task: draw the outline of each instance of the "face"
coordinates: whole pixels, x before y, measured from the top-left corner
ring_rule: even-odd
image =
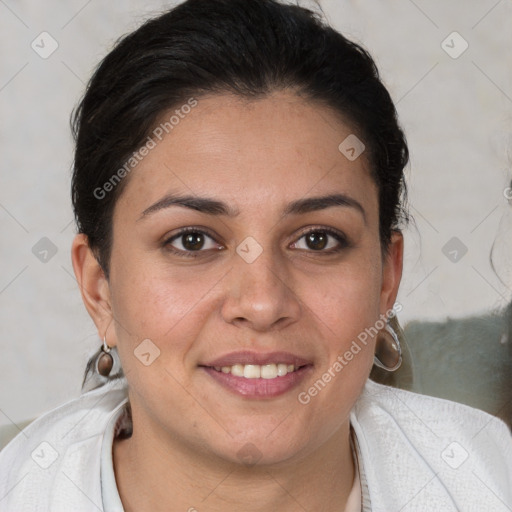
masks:
[[[353,131],[327,108],[308,102],[291,92],[277,92],[267,98],[250,102],[228,95],[205,96],[133,170],[114,210],[111,273],[104,293],[113,317],[94,315],[100,333],[107,331],[108,344],[117,346],[130,389],[134,425],[159,438],[173,439],[179,446],[236,462],[247,456],[269,464],[290,461],[306,456],[348,425],[348,415],[367,378],[373,362],[374,341],[370,338],[349,361],[343,357],[360,335],[394,304],[401,273],[401,237],[393,240],[389,258],[383,261],[380,247],[377,188],[369,173],[364,153],[352,162],[337,147]],[[325,385],[316,385],[316,393],[308,391],[321,379]],[[341,371],[335,362],[344,359]]]

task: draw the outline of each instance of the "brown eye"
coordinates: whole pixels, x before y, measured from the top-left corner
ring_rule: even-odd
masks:
[[[200,250],[204,244],[204,235],[201,233],[188,233],[181,236],[182,246],[187,250]]]
[[[328,243],[328,234],[321,232],[312,232],[305,236],[306,243],[311,249],[320,250],[324,249]]]
[[[196,228],[185,228],[165,241],[163,245],[173,253],[185,256],[197,256],[200,254],[193,254],[207,251],[208,250],[218,248],[219,246],[211,235],[200,229]]]
[[[345,236],[335,231],[328,229],[319,229],[317,228],[306,233],[301,236],[298,241],[294,243],[294,247],[300,249],[308,249],[317,252],[321,252],[330,253],[338,251],[349,246],[349,244]],[[299,242],[304,239],[305,245]]]

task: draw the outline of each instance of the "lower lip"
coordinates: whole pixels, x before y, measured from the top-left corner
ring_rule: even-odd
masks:
[[[248,398],[272,398],[283,394],[295,388],[309,374],[312,369],[312,365],[306,365],[293,372],[288,373],[284,376],[271,379],[266,379],[260,378],[250,379],[233,375],[229,373],[220,372],[210,367],[201,367],[204,371],[224,387],[238,395],[241,395]]]

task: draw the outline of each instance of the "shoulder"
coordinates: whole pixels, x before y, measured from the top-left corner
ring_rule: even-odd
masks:
[[[438,497],[445,493],[445,499],[455,500],[454,495],[464,503],[472,499],[490,504],[484,500],[492,498],[512,506],[512,435],[506,424],[499,419],[485,412],[447,400],[428,396],[379,384],[369,380],[353,409],[351,420],[367,454],[367,464],[382,478],[382,470],[387,471],[391,481],[396,475],[396,486],[406,480],[426,483],[431,478],[438,482],[429,484],[433,488],[437,486]],[[489,498],[489,487],[497,494]],[[501,510],[498,502],[496,510]]]
[[[128,400],[124,382],[113,382],[86,393],[54,409],[35,420],[16,436],[0,453],[0,512],[10,510],[24,511],[49,510],[61,510],[59,501],[63,495],[68,500],[79,487],[90,486],[90,492],[93,497],[98,492],[100,451],[105,429],[110,418]],[[97,481],[86,472],[98,473]],[[76,510],[83,510],[77,506]]]
[[[510,429],[502,420],[481,410],[449,400],[425,395],[380,384],[369,379],[356,405],[357,412],[363,416],[392,417],[395,422],[402,426],[423,424],[425,428],[431,429],[441,434],[445,432],[456,433],[461,436],[472,438],[489,436],[495,438],[498,442],[502,441],[507,445],[511,445],[512,438]]]
[[[364,389],[354,409],[355,414],[361,421],[376,424],[394,425],[411,438],[428,439],[441,442],[451,437],[456,438],[460,444],[464,443],[469,447],[488,449],[499,449],[493,462],[497,462],[508,454],[507,464],[512,465],[512,437],[510,429],[502,420],[483,411],[452,401],[395,388],[368,380]]]

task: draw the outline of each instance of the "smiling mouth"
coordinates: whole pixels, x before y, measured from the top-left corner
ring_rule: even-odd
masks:
[[[243,377],[247,379],[274,379],[286,376],[288,374],[293,373],[307,365],[296,366],[292,364],[278,363],[273,363],[269,364],[263,365],[248,364],[244,365],[240,364],[236,364],[231,366],[219,366],[209,367],[220,373],[229,374],[239,377]]]
[[[313,364],[297,360],[296,364],[286,363],[248,364],[237,363],[230,365],[225,364],[221,366],[202,365],[198,366],[219,385],[230,392],[245,399],[272,399],[291,391],[307,378],[313,369]]]

